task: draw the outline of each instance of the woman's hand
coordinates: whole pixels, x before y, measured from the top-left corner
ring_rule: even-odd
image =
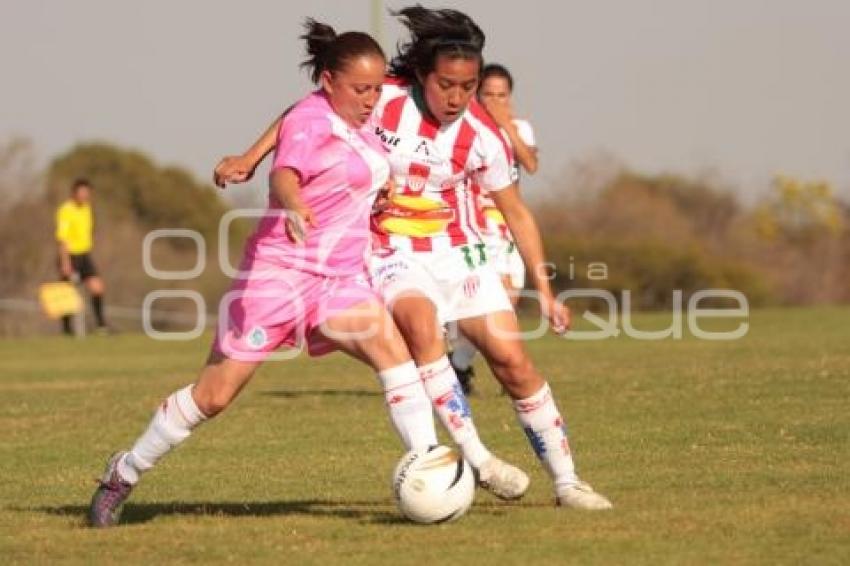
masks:
[[[490,115],[499,127],[506,130],[513,126],[513,113],[509,104],[500,102],[485,102],[484,103],[485,108]]]
[[[277,143],[277,139],[283,117],[292,109],[291,105],[280,118],[275,119],[257,141],[240,156],[227,156],[221,159],[214,171],[214,183],[221,188],[225,188],[226,183],[243,183],[252,177],[257,166],[274,148]]]
[[[571,328],[571,312],[567,306],[559,302],[554,298],[550,296],[545,298],[541,298],[541,307],[543,314],[549,321],[550,326],[555,333],[561,335],[565,334]]]
[[[213,177],[215,185],[221,188],[225,188],[227,183],[241,183],[250,180],[253,175],[255,168],[255,162],[244,155],[238,156],[226,156],[221,159],[215,168]]]
[[[380,189],[373,205],[372,214],[381,212],[388,208],[396,192],[396,186],[393,177],[390,176],[384,186]]]
[[[318,225],[313,212],[310,208],[304,207],[296,209],[285,209],[284,212],[286,216],[285,223],[285,230],[288,238],[293,242],[297,244],[301,244],[306,240],[308,227],[316,228]]]

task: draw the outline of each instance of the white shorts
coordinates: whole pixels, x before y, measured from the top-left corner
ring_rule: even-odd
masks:
[[[396,249],[384,249],[373,252],[370,262],[370,272],[373,285],[388,306],[392,306],[393,301],[405,292],[415,291],[426,296],[435,304],[440,324],[501,311],[513,311],[512,306],[499,276],[486,259],[485,246],[475,247],[458,247],[439,252],[407,252]]]
[[[525,284],[525,266],[521,256],[514,242],[500,236],[492,237],[487,240],[487,252],[494,269],[502,278],[508,277],[513,288],[518,289],[523,289]]]

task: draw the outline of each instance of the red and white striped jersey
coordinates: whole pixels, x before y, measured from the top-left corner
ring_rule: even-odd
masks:
[[[386,214],[373,216],[372,226],[376,247],[388,247],[417,252],[439,252],[456,246],[471,245],[482,242],[482,227],[486,225],[476,199],[483,189],[494,193],[512,184],[512,151],[498,127],[480,105],[473,100],[461,116],[452,123],[442,125],[424,115],[415,99],[412,86],[389,78],[373,114],[375,130],[386,148],[397,192],[409,208],[393,217],[392,209]],[[422,218],[417,217],[417,211],[423,211]]]

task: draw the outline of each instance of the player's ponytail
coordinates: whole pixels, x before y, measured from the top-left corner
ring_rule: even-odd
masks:
[[[429,74],[434,68],[437,56],[446,55],[452,58],[476,59],[483,63],[482,53],[485,42],[485,34],[469,16],[456,10],[448,9],[429,9],[416,4],[393,13],[410,32],[410,41],[399,45],[399,51],[390,64],[390,74],[413,81],[422,76]]]
[[[335,30],[329,25],[319,22],[311,18],[307,18],[304,24],[305,32],[301,37],[306,43],[306,51],[309,57],[308,59],[301,63],[301,67],[309,69],[311,78],[314,83],[318,82],[319,76],[326,67],[326,62],[330,49],[337,37]]]
[[[346,32],[338,35],[331,26],[309,18],[304,22],[305,34],[300,37],[305,41],[308,58],[300,66],[309,70],[312,81],[317,84],[323,70],[336,71],[340,70],[351,60],[362,55],[375,55],[385,60],[386,58],[379,44],[368,34],[360,32]]]

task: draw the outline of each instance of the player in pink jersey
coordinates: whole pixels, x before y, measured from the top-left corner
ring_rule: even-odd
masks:
[[[536,454],[552,477],[558,504],[583,509],[609,509],[612,503],[577,477],[563,421],[549,386],[532,365],[520,339],[517,319],[497,273],[489,263],[474,198],[486,189],[508,223],[539,294],[542,309],[558,334],[567,331],[570,311],[556,300],[541,266],[545,263],[539,232],[513,181],[511,148],[485,110],[473,100],[481,69],[484,34],[468,16],[455,10],[432,10],[416,5],[397,12],[411,36],[391,63],[391,75],[375,110],[376,130],[389,153],[389,161],[399,194],[389,208],[372,217],[376,247],[370,266],[373,282],[384,297],[418,367],[437,412],[473,467],[483,445],[470,450],[473,434],[460,386],[445,354],[442,324],[454,321],[484,355],[498,380],[512,397],[517,416]],[[242,181],[276,142],[267,131],[243,156],[223,159],[216,171],[217,181]],[[524,490],[528,480],[514,474],[517,489]]]
[[[514,159],[514,177],[519,184],[520,166],[529,174],[534,174],[538,166],[537,149],[533,129],[529,121],[514,117],[512,98],[514,82],[510,71],[501,64],[489,63],[482,69],[477,97],[510,143]],[[477,203],[481,209],[482,229],[487,247],[488,257],[501,278],[513,306],[517,305],[521,291],[525,284],[525,266],[504,217],[486,191],[482,190]],[[466,393],[471,392],[474,374],[472,362],[478,350],[462,334],[455,332],[457,336],[452,342],[449,358]]]
[[[403,340],[385,308],[368,283],[365,260],[369,245],[369,216],[377,193],[387,182],[389,170],[383,148],[368,121],[381,91],[386,61],[380,46],[367,34],[352,31],[337,36],[331,27],[308,19],[306,38],[313,80],[322,87],[295,104],[277,135],[277,147],[270,179],[270,207],[247,244],[238,279],[221,303],[218,331],[214,347],[195,384],[184,387],[167,398],[157,410],[148,428],[128,451],[114,454],[92,499],[89,516],[92,526],[103,527],[117,524],[123,504],[142,473],[152,468],[164,455],[187,439],[195,427],[225,409],[253,375],[258,366],[281,345],[296,346],[304,342],[312,356],[338,349],[375,368],[384,389],[391,420],[407,448],[423,448],[437,443],[430,401]]]

